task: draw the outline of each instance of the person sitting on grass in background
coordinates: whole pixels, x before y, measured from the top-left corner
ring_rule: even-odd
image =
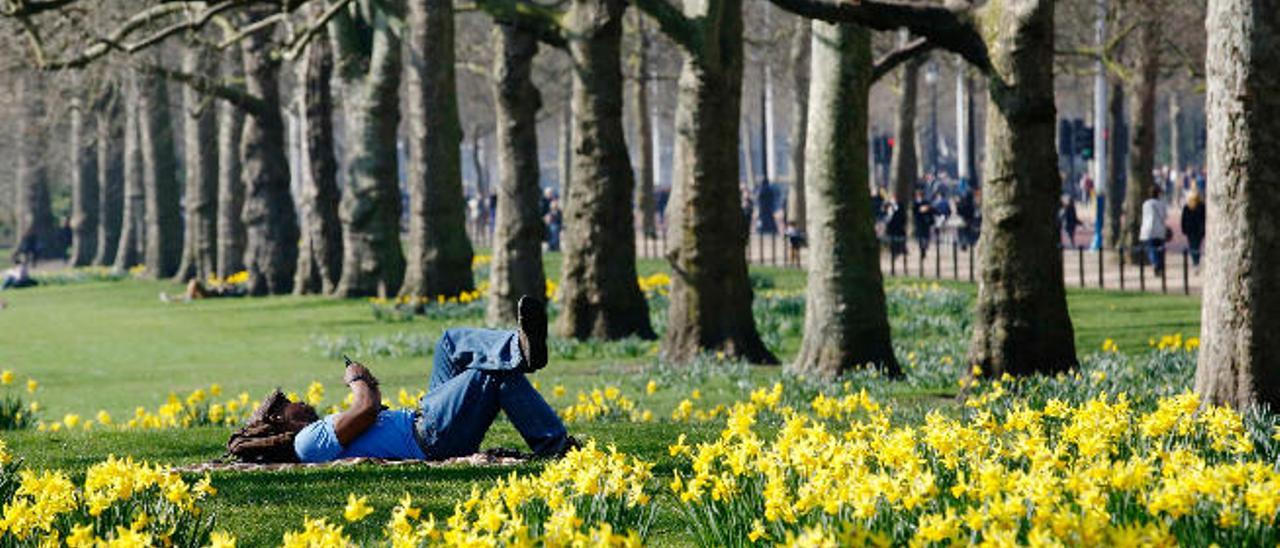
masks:
[[[408,460],[442,460],[476,453],[499,410],[503,411],[537,457],[559,457],[577,445],[557,415],[525,377],[547,363],[547,317],[543,303],[527,295],[518,300],[518,331],[469,328],[447,329],[437,343],[428,393],[422,398],[417,409],[389,410],[382,408],[379,382],[366,366],[350,361],[343,376],[355,399],[348,410],[321,418],[312,406],[299,402],[287,403],[274,419],[283,431],[279,439],[291,439],[294,461],[313,463],[356,457]],[[236,436],[232,437],[228,451],[236,455]]]
[[[242,297],[246,295],[245,286],[238,284],[226,284],[216,283],[208,285],[203,284],[197,279],[193,279],[188,282],[185,292],[181,295],[170,295],[162,291],[159,297],[161,301],[166,303],[179,302],[189,302],[200,299],[230,297]]]
[[[36,280],[30,277],[29,269],[25,261],[20,261],[17,265],[5,271],[2,282],[0,282],[0,290],[12,288],[21,288],[34,286],[38,284]]]

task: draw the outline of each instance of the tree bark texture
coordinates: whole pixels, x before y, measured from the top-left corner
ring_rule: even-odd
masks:
[[[292,291],[297,260],[299,232],[296,213],[290,190],[290,175],[285,142],[285,130],[281,111],[277,78],[279,66],[270,56],[270,37],[262,33],[255,33],[241,41],[246,93],[258,99],[258,106],[249,112],[244,121],[241,139],[241,172],[245,195],[242,218],[246,231],[245,266],[249,276],[248,290],[251,295],[287,294]]]
[[[98,217],[100,226],[93,265],[105,266],[114,264],[121,231],[124,184],[124,128],[123,111],[124,95],[119,85],[112,85],[100,96],[96,110],[96,145],[99,191]]]
[[[57,242],[57,229],[52,212],[48,172],[46,162],[47,150],[45,88],[42,74],[25,72],[18,80],[16,101],[20,110],[18,114],[19,153],[17,170],[16,217],[16,233],[20,238],[32,231],[39,246],[38,257],[53,257],[62,255]]]
[[[225,101],[218,101],[216,106],[217,112],[218,185],[217,228],[217,277],[224,278],[245,270],[244,256],[246,245],[246,231],[243,219],[244,199],[244,185],[240,152],[241,140],[244,128],[245,110],[241,106]],[[221,73],[224,80],[243,80],[243,62],[239,51],[233,49],[224,54],[221,64]]]
[[[1140,237],[1142,217],[1142,204],[1147,199],[1154,184],[1153,173],[1155,160],[1157,84],[1159,77],[1159,52],[1161,48],[1160,20],[1163,15],[1156,12],[1164,5],[1156,6],[1156,0],[1142,0],[1137,7],[1136,14],[1143,22],[1135,28],[1137,64],[1129,97],[1131,102],[1130,115],[1129,149],[1127,169],[1127,183],[1124,205],[1124,244],[1133,262],[1146,262],[1146,256]]]
[[[345,118],[346,184],[340,207],[344,235],[342,275],[335,294],[342,297],[351,297],[393,294],[400,289],[405,273],[405,259],[400,240],[401,199],[396,142],[396,133],[400,118],[398,89],[401,69],[401,38],[392,21],[401,15],[388,13],[384,4],[365,12],[343,13],[329,26]]]
[[[134,70],[129,72],[124,94],[124,106],[125,114],[123,148],[123,163],[124,187],[122,217],[122,226],[113,269],[121,271],[127,270],[141,263],[143,259],[143,243],[145,235],[144,215],[146,204],[146,195],[143,180],[142,159],[139,138],[140,103],[139,98],[139,73]]]
[[[645,237],[656,237],[656,217],[654,187],[655,179],[653,121],[649,98],[650,66],[650,38],[644,24],[644,15],[638,11],[633,12],[638,43],[633,55],[633,62],[635,75],[634,86],[634,106],[635,127],[638,146],[637,157],[639,182],[636,194],[640,226]]]
[[[409,56],[407,82],[409,118],[407,143],[409,155],[409,242],[408,265],[401,294],[416,296],[456,295],[474,288],[472,265],[474,251],[466,231],[466,203],[462,184],[460,149],[462,134],[458,110],[455,67],[454,14],[453,4],[447,0],[411,0],[409,12]]]
[[[900,99],[895,120],[895,142],[891,153],[890,186],[892,196],[899,207],[906,207],[909,213],[914,209],[910,206],[919,176],[916,135],[916,116],[917,112],[919,71],[928,57],[920,54],[904,63],[900,73]]]
[[[218,149],[209,145],[217,140],[216,111],[213,99],[188,86],[184,86],[183,97],[187,118],[184,125],[184,150],[186,161],[185,216],[182,260],[175,277],[179,282],[194,278],[202,280],[217,275]],[[190,74],[216,74],[218,62],[214,53],[199,46],[187,46],[183,53],[183,71]]]
[[[637,282],[633,206],[634,178],[622,123],[623,81],[620,56],[623,16],[626,5],[622,0],[575,0],[566,20],[570,54],[574,67],[572,102],[574,149],[571,179],[576,181],[565,198],[563,242],[564,254],[560,292],[561,311],[556,329],[565,337],[615,339],[633,335],[648,339],[656,336],[649,324],[648,303]]]
[[[685,19],[695,25],[699,45],[682,49],[683,64],[677,89],[675,180],[668,209],[669,261],[674,272],[663,351],[670,360],[687,361],[706,351],[723,351],[726,355],[757,363],[779,363],[760,338],[752,312],[753,294],[746,261],[748,227],[740,206],[738,147],[741,100],[743,45],[742,6],[740,0],[685,1]]]
[[[175,275],[181,259],[183,230],[180,206],[180,183],[178,179],[178,168],[168,94],[168,87],[163,77],[153,74],[143,74],[139,81],[139,142],[142,160],[142,174],[146,197],[145,223],[146,227],[145,263],[148,275],[158,279],[167,278]]]
[[[332,48],[327,38],[310,42],[304,62],[300,64],[299,92],[301,96],[303,149],[300,205],[302,235],[295,292],[299,294],[328,294],[333,292],[341,278],[343,255],[342,227],[338,212],[340,193],[337,183],[337,166],[332,118],[333,112],[333,101],[330,83],[333,72]]]
[[[496,135],[498,158],[497,211],[485,323],[495,327],[512,325],[517,321],[516,304],[522,295],[529,294],[541,299],[546,292],[541,248],[545,227],[539,214],[540,194],[537,136],[537,114],[541,104],[540,94],[530,77],[533,59],[539,46],[533,33],[515,25],[498,23],[493,30],[494,64],[492,78],[495,103]]]
[[[1110,148],[1106,157],[1108,180],[1097,183],[1105,186],[1107,200],[1106,205],[1105,233],[1107,247],[1113,250],[1118,250],[1122,244],[1125,178],[1122,160],[1129,144],[1120,139],[1121,129],[1125,124],[1124,115],[1125,92],[1122,84],[1117,80],[1113,85],[1109,95],[1108,126],[1110,133],[1107,143]]]
[[[572,119],[571,107],[566,104],[562,110],[559,123],[557,156],[558,162],[559,179],[561,183],[560,196],[567,196],[571,188],[572,176],[572,156],[573,152]]]
[[[856,367],[873,366],[894,377],[901,373],[893,352],[868,184],[867,127],[871,61],[870,31],[862,26],[813,22],[813,79],[810,89],[810,109],[806,155],[808,179],[805,183],[807,212],[811,245],[807,273],[804,339],[795,361],[788,366],[790,371],[829,379]]]
[[[1208,403],[1227,404],[1243,411],[1254,404],[1280,406],[1280,318],[1280,192],[1280,167],[1275,162],[1280,153],[1280,80],[1280,12],[1272,3],[1247,0],[1211,0],[1208,5],[1207,92],[1208,149],[1207,228],[1201,338],[1195,389]]]
[[[987,4],[984,19],[993,68],[990,76],[987,124],[987,158],[983,229],[978,246],[981,258],[978,294],[972,338],[968,359],[990,377],[1066,371],[1077,366],[1072,323],[1067,310],[1056,216],[1061,186],[1055,147],[1056,117],[1053,70],[1054,34],[1052,0],[995,0]]]
[[[789,58],[791,65],[793,82],[791,120],[788,139],[791,180],[788,190],[786,218],[801,231],[808,231],[805,181],[806,173],[806,147],[810,77],[810,63],[812,34],[810,21],[805,18],[796,18],[791,39]]]
[[[69,260],[70,266],[86,266],[91,264],[97,250],[100,207],[96,144],[95,117],[92,106],[77,100],[72,103],[70,115],[70,149],[72,164],[72,209],[71,220],[72,238]]]

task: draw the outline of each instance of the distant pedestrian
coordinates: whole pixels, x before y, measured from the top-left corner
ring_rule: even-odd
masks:
[[[800,252],[807,244],[805,233],[793,221],[786,221],[785,235],[788,243],[788,256],[787,258],[788,266],[800,267]]]
[[[1075,248],[1076,246],[1074,238],[1076,230],[1080,224],[1074,202],[1070,195],[1063,194],[1058,215],[1059,226],[1066,236],[1069,248]]]
[[[926,257],[929,244],[931,239],[935,216],[936,212],[931,202],[926,199],[923,191],[917,190],[912,208],[913,234],[918,244],[921,260]]]
[[[1205,217],[1205,208],[1200,198],[1200,194],[1195,189],[1191,189],[1187,195],[1186,203],[1182,209],[1180,222],[1182,231],[1188,241],[1188,250],[1194,266],[1198,268],[1200,263],[1201,249],[1206,230]]]
[[[1167,206],[1161,199],[1162,191],[1158,185],[1152,185],[1149,192],[1149,197],[1142,205],[1142,220],[1140,230],[1140,239],[1146,248],[1148,259],[1157,277],[1164,273],[1164,259],[1165,245],[1168,235],[1168,230],[1166,226]]]
[[[560,246],[563,216],[558,199],[551,199],[548,204],[548,211],[544,219],[548,228],[547,237],[548,250],[554,252],[560,250]]]
[[[965,249],[976,244],[979,234],[981,219],[981,209],[979,201],[981,189],[974,189],[962,195],[957,204],[956,211],[963,223],[959,231],[961,249]]]
[[[886,212],[885,237],[889,242],[892,261],[900,255],[906,255],[906,212],[904,208],[899,206],[895,199],[890,198],[885,205]]]

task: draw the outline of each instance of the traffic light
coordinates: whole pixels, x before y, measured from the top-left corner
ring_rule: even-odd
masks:
[[[1094,148],[1094,127],[1084,125],[1083,120],[1077,119],[1073,121],[1074,150],[1084,159],[1088,160],[1093,158]]]

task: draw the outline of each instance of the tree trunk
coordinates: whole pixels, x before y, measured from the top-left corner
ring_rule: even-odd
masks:
[[[986,6],[985,28],[993,67],[989,86],[990,100],[987,118],[987,158],[983,228],[978,246],[981,256],[980,277],[972,342],[967,359],[990,377],[1066,371],[1077,366],[1072,323],[1067,310],[1056,213],[1061,187],[1055,147],[1056,116],[1053,71],[1054,35],[1052,0],[994,0]]]
[[[565,337],[615,339],[633,335],[648,339],[656,336],[649,324],[648,303],[637,282],[633,200],[635,184],[622,123],[623,81],[620,58],[623,15],[626,5],[622,0],[576,0],[567,17],[570,53],[574,67],[572,102],[574,151],[571,178],[584,184],[573,185],[565,198],[563,239],[564,255],[560,293],[561,309],[557,329]]]
[[[207,145],[217,140],[216,111],[211,99],[190,86],[184,86],[183,97],[188,117],[184,125],[186,168],[184,247],[181,264],[175,276],[178,282],[194,278],[204,280],[217,274],[217,238],[218,150]],[[183,70],[190,74],[217,74],[217,60],[214,53],[199,46],[188,46],[184,49]]]
[[[119,85],[113,85],[99,98],[96,110],[96,137],[99,192],[98,215],[100,226],[93,264],[99,266],[114,265],[121,231],[124,184],[124,124],[123,115],[124,93]]]
[[[93,121],[95,117],[91,106],[87,106],[78,100],[73,100],[71,108],[70,134],[71,162],[73,167],[72,178],[72,214],[71,218],[72,240],[69,261],[72,266],[88,266],[95,256],[98,239],[100,207],[95,128]]]
[[[174,146],[173,126],[169,105],[168,89],[163,77],[155,74],[143,74],[139,81],[139,142],[142,160],[142,175],[146,198],[145,224],[146,228],[145,263],[148,275],[158,280],[175,275],[181,259],[183,231],[179,197],[180,184],[177,178],[178,163]]]
[[[754,362],[776,364],[778,360],[763,343],[756,328],[752,312],[753,293],[746,263],[747,223],[740,207],[738,144],[741,98],[743,39],[741,0],[717,0],[685,3],[685,17],[697,21],[701,48],[682,50],[684,61],[680,76],[676,120],[676,143],[675,180],[668,210],[669,260],[674,272],[663,351],[670,360],[687,361],[706,351],[723,351],[726,355]]]
[[[919,176],[916,145],[916,115],[917,111],[919,70],[927,60],[927,56],[919,55],[904,63],[901,72],[901,93],[895,123],[895,140],[891,155],[891,178],[890,187],[893,198],[899,207],[905,207],[909,213],[913,209],[910,205]]]
[[[285,135],[278,90],[278,63],[270,58],[271,38],[264,33],[254,33],[241,41],[247,94],[258,99],[259,105],[246,115],[241,140],[241,170],[245,196],[242,219],[246,228],[247,244],[244,256],[249,277],[248,292],[253,295],[291,293],[297,260],[299,232],[295,208],[290,191],[290,176],[285,143]]]
[[[18,116],[19,155],[17,168],[16,217],[16,234],[21,238],[30,232],[36,239],[39,257],[61,257],[58,241],[57,230],[52,212],[47,166],[46,103],[44,76],[35,72],[28,72],[20,75],[16,89],[16,102],[20,110]]]
[[[1274,335],[1280,331],[1280,238],[1280,169],[1275,162],[1280,153],[1280,106],[1275,91],[1280,88],[1280,50],[1273,46],[1280,37],[1280,11],[1263,3],[1245,0],[1210,0],[1208,5],[1207,92],[1208,147],[1207,232],[1201,344],[1194,389],[1210,403],[1231,405],[1242,412],[1256,404],[1280,407],[1280,339]]]
[[[447,0],[412,0],[409,9],[410,56],[407,87],[409,115],[409,201],[410,205],[408,266],[401,294],[416,296],[456,295],[474,288],[472,268],[473,248],[466,231],[466,202],[462,186],[460,148],[462,136],[458,110],[455,68],[454,15],[453,4]]]
[[[1124,210],[1124,244],[1133,263],[1146,262],[1146,256],[1140,237],[1142,217],[1142,204],[1147,199],[1154,184],[1153,174],[1155,157],[1156,135],[1155,109],[1157,101],[1157,84],[1159,76],[1159,51],[1161,47],[1159,24],[1161,17],[1155,13],[1154,0],[1146,0],[1137,7],[1143,23],[1136,27],[1137,65],[1131,95],[1129,149]]]
[[[521,295],[528,294],[542,299],[546,291],[541,248],[545,227],[539,214],[540,193],[537,136],[537,113],[541,105],[540,93],[530,79],[531,66],[539,45],[533,33],[514,25],[497,23],[493,32],[494,67],[492,78],[495,103],[496,139],[499,153],[496,220],[486,315],[486,323],[492,326],[510,326],[517,321],[516,304]]]
[[[1105,225],[1106,229],[1107,247],[1113,250],[1118,250],[1122,244],[1123,228],[1122,224],[1124,205],[1123,193],[1126,186],[1123,167],[1128,145],[1121,137],[1125,132],[1124,109],[1125,97],[1124,86],[1117,80],[1112,85],[1108,114],[1108,125],[1110,132],[1107,142],[1110,149],[1106,159],[1108,163],[1107,174],[1109,179],[1096,183],[1105,186],[1105,195],[1107,196]]]
[[[571,187],[572,175],[573,136],[571,107],[567,103],[562,109],[559,125],[558,140],[558,160],[559,178],[561,183],[560,196],[568,196]]]
[[[804,337],[798,354],[789,371],[831,379],[852,368],[870,365],[893,377],[902,374],[893,353],[868,184],[867,137],[867,109],[870,81],[871,55],[870,31],[860,26],[813,22],[813,81],[810,88],[810,109],[806,156],[809,163],[805,185],[811,247],[807,269]]]
[[[146,195],[143,182],[141,153],[139,139],[139,122],[140,112],[139,89],[139,75],[136,70],[131,70],[125,88],[123,104],[125,113],[123,148],[123,163],[124,187],[122,218],[122,226],[113,269],[120,271],[127,270],[141,263],[143,256],[142,246],[145,230],[143,219]]]
[[[334,132],[332,123],[333,105],[330,83],[333,71],[332,47],[327,39],[317,39],[309,44],[305,60],[300,66],[299,75],[302,112],[302,133],[303,139],[300,207],[302,235],[295,292],[299,294],[328,294],[333,292],[340,280],[343,256],[342,228],[338,213],[340,193],[336,178],[338,166],[335,156]]]
[[[807,231],[806,200],[805,180],[806,176],[806,147],[810,74],[811,25],[808,19],[798,17],[794,23],[792,39],[790,46],[790,58],[793,82],[791,121],[788,138],[791,181],[788,189],[787,206],[787,219],[801,231]]]
[[[343,297],[351,297],[393,294],[400,289],[405,275],[405,260],[400,239],[401,201],[396,140],[400,117],[398,92],[401,67],[401,42],[399,34],[392,28],[392,15],[383,6],[361,16],[344,13],[330,25],[345,120],[347,179],[340,206],[340,215],[343,226],[343,254],[342,275],[334,294]]]
[[[1180,173],[1182,169],[1181,138],[1181,125],[1182,121],[1179,91],[1171,90],[1169,97],[1169,131],[1170,153],[1170,168],[1176,180],[1180,180]],[[1181,184],[1174,192],[1181,192]]]
[[[240,153],[240,148],[246,111],[240,106],[226,101],[217,101],[217,114],[218,181],[217,232],[217,277],[224,278],[245,270],[244,255],[246,244],[246,233],[242,215],[244,207],[244,186]],[[238,51],[233,49],[224,54],[221,64],[223,78],[227,80],[243,80],[243,62]]]
[[[653,122],[649,99],[650,65],[649,59],[650,49],[650,38],[644,24],[644,15],[637,9],[634,13],[634,30],[637,34],[638,44],[633,59],[636,78],[634,86],[634,112],[638,145],[639,185],[636,195],[640,223],[644,236],[649,238],[656,237],[656,219],[654,185],[655,170],[654,155]]]

